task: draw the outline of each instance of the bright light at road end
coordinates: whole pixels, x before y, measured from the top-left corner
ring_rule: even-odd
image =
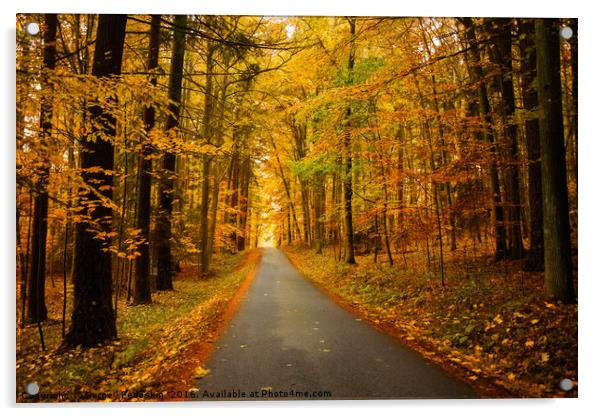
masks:
[[[262,247],[275,247],[276,243],[275,238],[273,232],[270,231],[265,234],[261,235],[261,237],[259,240],[259,246]]]
[[[38,34],[40,30],[40,28],[38,24],[34,22],[30,22],[25,25],[25,29],[28,34],[33,36]]]

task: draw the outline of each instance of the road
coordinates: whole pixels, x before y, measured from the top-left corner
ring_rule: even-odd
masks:
[[[266,248],[255,277],[230,324],[216,344],[216,349],[205,366],[211,373],[198,381],[198,400],[233,399],[253,399],[257,397],[265,399],[331,399],[478,398],[471,386],[450,376],[437,366],[427,361],[418,354],[340,307],[300,274],[281,251],[275,248]]]

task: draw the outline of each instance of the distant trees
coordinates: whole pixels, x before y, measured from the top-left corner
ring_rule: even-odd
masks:
[[[302,240],[320,252],[332,246],[335,258],[354,264],[354,254],[385,251],[390,265],[398,254],[406,261],[406,254],[421,249],[427,269],[440,272],[443,284],[445,257],[466,257],[469,245],[476,256],[480,246],[493,248],[494,260],[524,260],[525,270],[543,270],[544,247],[549,239],[542,216],[542,182],[551,179],[550,172],[544,173],[539,159],[547,133],[541,130],[542,114],[550,115],[550,108],[537,108],[542,92],[537,80],[534,19],[405,19],[394,21],[365,18],[328,20],[306,19],[294,23],[308,40],[317,43],[323,54],[306,53],[290,67],[303,62],[304,72],[294,73],[296,88],[279,92],[295,105],[282,110],[285,123],[272,122],[269,128],[280,135],[280,140],[272,140],[277,157],[273,168],[285,189],[281,200],[280,241]],[[551,89],[560,97],[564,94],[575,98],[570,88],[576,75],[570,54],[560,55],[561,44],[551,46],[564,64],[553,69],[558,81]],[[561,121],[573,122],[569,116],[554,113],[556,144],[572,141],[573,127],[565,137]],[[307,125],[302,144],[294,129],[288,129],[292,117],[297,125]],[[574,177],[555,172],[554,181],[569,185]],[[570,234],[555,230],[556,238],[570,248]],[[323,206],[322,189],[332,197]],[[569,298],[551,290],[555,297],[569,302]],[[573,42],[561,46],[576,52]],[[568,206],[559,205],[564,213],[568,214]],[[554,163],[565,165],[565,160],[556,159]],[[571,261],[567,250],[563,261]],[[314,209],[304,208],[309,200]],[[325,218],[325,231],[319,230]],[[558,41],[558,21],[555,36]]]

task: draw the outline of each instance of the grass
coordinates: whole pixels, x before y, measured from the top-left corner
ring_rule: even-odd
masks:
[[[356,312],[423,354],[486,391],[488,386],[494,387],[489,394],[516,397],[577,397],[577,387],[568,392],[559,389],[561,379],[569,378],[577,385],[577,306],[554,303],[544,295],[542,273],[523,273],[521,261],[492,263],[484,256],[467,259],[447,254],[445,288],[441,285],[439,273],[424,266],[420,253],[406,254],[406,263],[400,260],[392,267],[384,263],[374,263],[372,256],[357,256],[358,265],[352,266],[335,261],[332,255],[317,255],[310,249],[288,245],[285,250],[295,265],[311,280],[350,307]]]
[[[212,336],[212,332],[236,291],[257,262],[258,251],[248,253],[221,257],[216,265],[217,274],[205,280],[199,280],[195,275],[195,269],[191,267],[186,268],[174,278],[174,291],[153,293],[153,303],[149,305],[130,306],[122,299],[118,305],[118,339],[98,347],[87,349],[78,348],[64,351],[58,349],[62,341],[60,320],[62,304],[62,289],[58,285],[49,287],[47,305],[50,319],[42,325],[46,343],[46,351],[42,351],[39,340],[37,326],[31,325],[17,331],[17,355],[16,365],[17,387],[17,401],[70,401],[125,400],[123,393],[141,392],[166,394],[168,390],[187,382],[185,374],[178,370],[188,364],[190,347],[195,343]],[[24,391],[26,384],[35,381],[40,387],[40,395],[34,399],[27,397]],[[136,395],[126,400],[138,400]]]

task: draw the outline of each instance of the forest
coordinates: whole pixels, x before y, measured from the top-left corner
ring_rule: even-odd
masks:
[[[131,390],[193,388],[191,381],[202,377],[208,342],[219,337],[223,322],[260,265],[263,247],[278,247],[308,279],[373,324],[496,397],[576,397],[577,387],[578,132],[578,19],[389,17],[285,17],[189,15],[18,14],[16,21],[16,262],[17,401],[34,400],[26,385],[36,379],[47,393],[75,392],[69,400],[99,400],[94,391],[116,391],[129,382]],[[557,388],[564,378],[571,382],[571,389]]]

